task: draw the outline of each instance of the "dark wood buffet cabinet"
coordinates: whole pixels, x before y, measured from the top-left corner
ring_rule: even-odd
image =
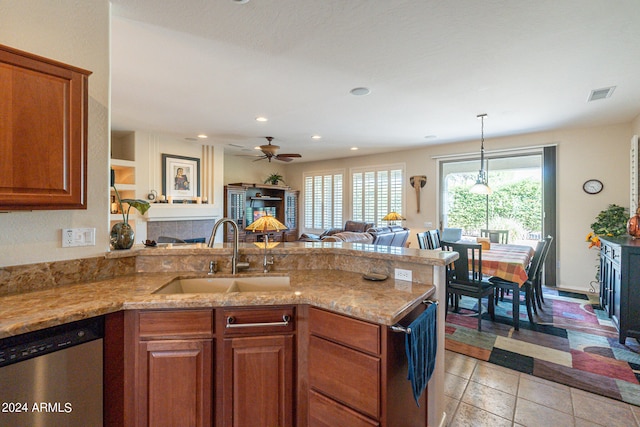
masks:
[[[619,331],[619,343],[624,344],[627,337],[640,339],[640,240],[627,237],[601,237],[602,244],[600,255],[600,304]]]
[[[104,404],[105,426],[142,426],[263,427],[320,427],[339,426],[362,427],[426,427],[427,417],[426,391],[421,397],[419,406],[415,403],[407,377],[407,364],[404,352],[404,334],[391,331],[388,327],[304,305],[296,306],[264,306],[122,311],[105,316],[105,353]],[[411,321],[424,310],[422,304],[403,319],[402,323]]]
[[[92,72],[8,47],[0,44],[0,171],[0,210],[73,209],[86,209],[88,100],[88,77]]]

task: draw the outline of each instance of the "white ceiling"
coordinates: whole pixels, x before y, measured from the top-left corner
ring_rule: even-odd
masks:
[[[282,153],[302,153],[297,162],[366,154],[480,138],[480,123],[475,116],[486,112],[485,138],[540,131],[628,122],[640,114],[640,0],[252,0],[245,4],[232,0],[112,0],[112,126],[114,130],[146,130],[190,139],[201,133],[232,152],[254,154],[253,146],[265,143],[263,136],[273,136]],[[610,98],[587,103],[591,90],[617,86]],[[370,95],[358,97],[349,94],[350,89],[362,86],[372,89]],[[269,118],[265,124],[254,121],[257,115]],[[322,135],[322,140],[311,140],[313,134]]]

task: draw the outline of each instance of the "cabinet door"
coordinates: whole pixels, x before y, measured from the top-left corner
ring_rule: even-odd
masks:
[[[376,420],[380,417],[381,377],[381,363],[379,358],[349,348],[311,335],[309,343],[308,365],[309,373],[309,384],[311,388],[364,414]]]
[[[244,189],[238,188],[226,187],[225,211],[226,217],[235,221],[239,228],[241,239],[244,235],[245,217],[245,211],[246,193]],[[224,241],[232,241],[233,237],[233,231],[230,225],[225,224],[224,235]]]
[[[88,71],[0,45],[0,138],[0,210],[67,209],[86,209],[88,94]]]
[[[349,427],[375,427],[380,425],[377,421],[370,419],[351,409],[318,393],[311,390],[309,400],[309,427],[336,427],[340,426]]]
[[[138,426],[187,426],[210,427],[212,423],[212,363],[212,340],[174,340],[172,341],[146,341],[140,343],[139,383],[138,390],[139,404],[137,410]]]
[[[232,427],[268,427],[272,426],[289,427],[293,425],[293,335],[275,335],[273,336],[241,337],[224,339],[224,350],[223,399],[224,426]]]
[[[622,327],[621,322],[621,295],[622,291],[621,284],[621,274],[620,265],[614,262],[610,266],[610,283],[611,281],[610,290],[611,294],[610,298],[611,304],[610,311],[611,319],[618,329],[620,334],[620,342],[624,344],[624,339],[626,332]]]
[[[602,308],[607,314],[610,318],[612,314],[611,307],[611,259],[606,256],[604,248],[603,248],[600,255],[600,304]]]
[[[285,233],[285,241],[294,241],[298,239],[298,191],[285,191],[284,202],[284,215],[285,225],[289,228]]]

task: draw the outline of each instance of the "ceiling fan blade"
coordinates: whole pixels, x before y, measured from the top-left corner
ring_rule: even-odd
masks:
[[[288,154],[279,154],[276,156],[281,157],[290,157],[299,158],[303,157],[299,154],[292,153]]]
[[[294,159],[287,157],[275,156],[275,160],[276,159],[280,161],[286,162],[290,162]]]

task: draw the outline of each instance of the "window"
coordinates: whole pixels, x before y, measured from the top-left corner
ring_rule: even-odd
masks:
[[[338,171],[316,172],[305,173],[303,177],[304,183],[304,225],[305,229],[309,229],[322,230],[335,227],[341,227],[343,224],[343,181],[344,171]]]
[[[389,165],[351,170],[352,181],[353,220],[371,222],[378,224],[384,216],[393,211],[402,215],[404,203],[403,189],[404,177],[404,165]]]

